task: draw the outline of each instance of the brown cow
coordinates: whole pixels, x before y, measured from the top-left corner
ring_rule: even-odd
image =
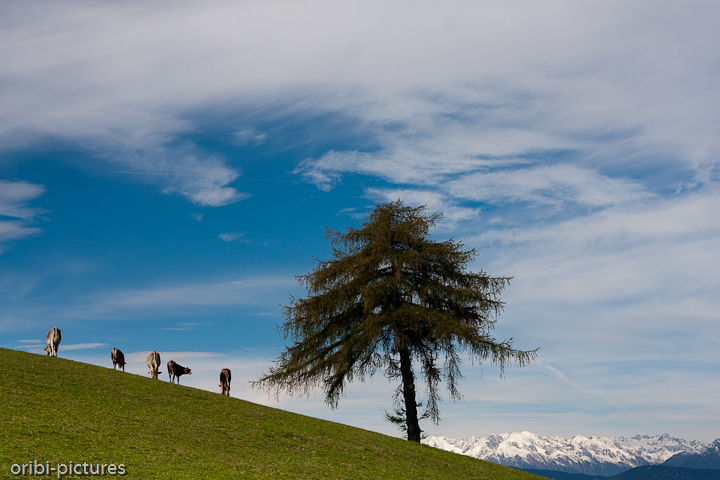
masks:
[[[225,368],[221,370],[220,377],[220,386],[222,390],[221,394],[224,395],[230,396],[230,391],[231,373],[230,369]]]
[[[167,363],[169,376],[172,384],[176,377],[179,385],[179,379],[181,375],[186,374],[191,375],[191,369],[186,367],[181,366],[172,360]]]
[[[49,330],[46,336],[46,346],[44,350],[46,356],[53,356],[57,357],[58,348],[61,341],[61,331],[55,326]]]
[[[149,373],[153,379],[158,379],[158,374],[163,372],[159,372],[159,368],[161,361],[159,353],[154,350],[147,355],[146,363],[149,369]]]
[[[125,361],[123,352],[116,348],[112,348],[111,357],[113,364],[113,368],[119,370],[121,367],[124,372],[124,367],[126,363]]]

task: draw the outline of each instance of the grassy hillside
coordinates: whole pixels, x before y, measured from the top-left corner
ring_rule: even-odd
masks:
[[[452,479],[471,478],[515,480],[541,478],[520,471],[371,432],[283,411],[204,391],[81,363],[0,348],[0,478],[11,478],[10,465],[35,460],[40,463],[104,463],[124,464],[129,478],[155,479],[316,478],[407,478]]]

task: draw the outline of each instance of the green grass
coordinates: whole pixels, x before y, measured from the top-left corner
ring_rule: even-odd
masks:
[[[540,478],[520,471],[356,428],[303,416],[200,390],[64,359],[0,349],[0,478],[13,478],[10,469],[11,465],[31,461],[57,463],[77,462],[125,464],[128,478],[176,480],[187,479],[285,478],[349,479],[364,478],[393,479],[479,479],[516,480]]]

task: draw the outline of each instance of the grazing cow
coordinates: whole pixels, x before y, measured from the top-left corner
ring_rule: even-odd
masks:
[[[113,368],[119,370],[121,367],[124,372],[124,367],[126,364],[123,352],[116,348],[112,348],[111,357],[113,364]]]
[[[230,396],[229,390],[230,392],[231,373],[230,369],[225,368],[221,370],[220,377],[220,386],[222,389],[221,395],[225,395]]]
[[[181,375],[186,374],[191,375],[191,369],[186,367],[181,366],[172,360],[167,363],[169,376],[172,384],[176,377],[179,385],[179,379]]]
[[[149,373],[153,379],[158,379],[158,374],[163,373],[159,371],[159,367],[161,363],[160,354],[154,350],[147,355],[146,363],[149,369]]]
[[[53,356],[57,357],[58,348],[61,341],[61,331],[55,326],[49,330],[46,336],[46,341],[47,345],[44,350],[46,356]]]

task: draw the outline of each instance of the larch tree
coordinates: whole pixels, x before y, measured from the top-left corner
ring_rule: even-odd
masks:
[[[395,415],[385,414],[389,420],[401,423],[409,441],[421,440],[420,418],[431,418],[436,425],[439,421],[440,383],[445,380],[451,399],[461,399],[458,387],[462,353],[481,363],[486,361],[503,368],[509,364],[526,365],[536,358],[537,350],[525,351],[513,349],[512,340],[499,341],[490,336],[503,305],[499,295],[511,278],[493,278],[484,273],[468,273],[465,268],[475,259],[475,250],[464,251],[461,241],[434,242],[428,234],[442,214],[428,214],[424,206],[412,208],[399,201],[376,205],[360,229],[348,227],[346,233],[328,230],[326,235],[333,245],[333,259],[322,261],[308,275],[296,277],[307,289],[307,298],[291,298],[290,305],[284,307],[285,323],[277,329],[293,344],[284,350],[269,371],[253,382],[253,386],[275,393],[308,394],[318,386],[324,390],[326,403],[335,408],[347,384],[357,378],[362,381],[380,371],[390,378],[400,380],[395,396],[396,404]],[[419,416],[416,394],[416,371],[420,373],[426,386],[425,412]]]

